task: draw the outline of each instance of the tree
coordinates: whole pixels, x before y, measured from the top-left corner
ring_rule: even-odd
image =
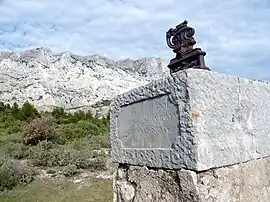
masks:
[[[4,111],[5,109],[5,104],[2,102],[0,102],[0,111]]]
[[[27,120],[31,119],[30,120],[38,116],[39,114],[36,108],[27,101],[23,104],[23,105],[20,112],[19,111],[19,116],[21,120]]]
[[[19,118],[19,112],[20,110],[18,104],[15,102],[14,101],[11,111],[12,109],[12,116],[17,119]]]
[[[6,103],[8,104],[5,104],[5,109],[11,109],[11,108],[10,104]]]
[[[57,119],[58,119],[65,116],[66,114],[63,108],[61,107],[58,107],[54,108],[52,112],[52,116]]]

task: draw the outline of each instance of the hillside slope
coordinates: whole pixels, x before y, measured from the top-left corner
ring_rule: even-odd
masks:
[[[136,60],[124,59],[126,60],[115,61],[98,55],[84,56],[80,56],[67,52],[55,54],[50,50],[46,48],[38,48],[18,53],[6,52],[0,52],[0,101],[11,103],[17,102],[20,106],[27,100],[36,106],[40,110],[49,110],[56,105],[66,109],[70,109],[90,106],[98,101],[106,100],[110,100],[116,95],[145,84],[152,80],[160,78],[168,73],[167,62],[157,58],[144,58]]]

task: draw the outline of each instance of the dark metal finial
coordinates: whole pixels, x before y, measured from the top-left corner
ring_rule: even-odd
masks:
[[[169,66],[168,64],[168,68],[170,68],[170,73],[176,72],[180,70],[191,68],[203,69],[210,70],[209,68],[205,66],[204,57],[207,54],[200,49],[201,48],[196,48],[194,49],[193,47],[196,43],[195,38],[194,40],[195,29],[187,26],[188,22],[186,19],[185,21],[177,25],[176,28],[170,28],[166,33],[166,41],[169,48],[173,49],[173,52],[176,53],[176,57],[171,60]]]

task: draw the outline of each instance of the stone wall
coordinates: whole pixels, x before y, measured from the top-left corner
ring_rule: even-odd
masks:
[[[114,187],[115,195],[115,201],[120,202],[196,202],[200,201],[215,202],[269,202],[270,198],[270,158],[265,158],[220,168],[216,168],[201,172],[197,172],[184,169],[174,170],[168,170],[135,166],[119,166],[115,178],[115,183]]]
[[[270,153],[270,90],[270,84],[202,70],[189,69],[150,83],[145,86],[140,87],[118,96],[111,104],[111,132],[110,136],[113,160],[120,165],[115,174],[114,186],[116,202],[164,201],[168,202],[187,201],[244,201],[270,201],[270,161],[268,157]]]

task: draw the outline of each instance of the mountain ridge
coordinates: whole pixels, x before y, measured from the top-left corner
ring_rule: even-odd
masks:
[[[147,57],[134,60],[128,58],[116,61],[106,57],[95,54],[87,56],[80,56],[67,51],[60,53],[54,53],[48,48],[41,47],[20,52],[0,52],[0,101],[11,104],[15,102],[20,106],[27,100],[41,111],[49,111],[54,107],[62,107],[67,110],[71,110],[75,108],[85,108],[93,106],[97,102],[102,103],[103,100],[111,100],[114,96],[147,83],[165,76],[169,74],[167,66],[168,62],[159,58]]]

